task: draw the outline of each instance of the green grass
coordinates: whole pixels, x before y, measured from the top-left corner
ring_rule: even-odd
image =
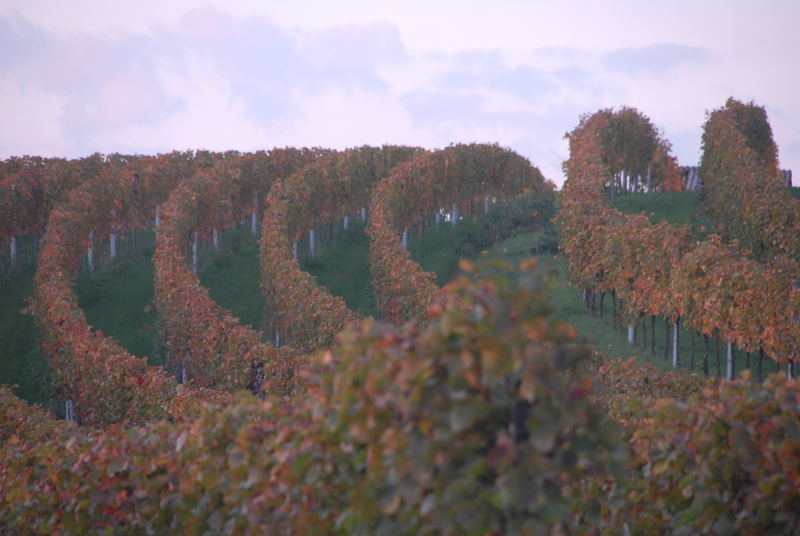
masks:
[[[16,394],[29,403],[47,405],[50,397],[50,377],[47,362],[42,355],[38,342],[38,333],[33,316],[20,312],[26,306],[28,297],[32,295],[34,287],[34,275],[35,267],[30,267],[24,270],[15,270],[4,273],[0,279],[0,342],[0,384],[17,385]]]
[[[362,223],[357,221],[350,224],[348,231],[341,233],[335,242],[328,244],[315,258],[303,260],[303,268],[316,277],[319,284],[328,288],[332,294],[342,297],[350,309],[366,316],[380,317],[380,313],[377,307],[371,285],[371,276],[369,264],[369,240]]]
[[[200,282],[218,304],[232,312],[242,323],[257,330],[261,328],[264,315],[264,301],[260,288],[260,269],[258,255],[258,244],[247,227],[222,232],[220,239],[220,249],[200,271]],[[213,246],[204,243],[204,251],[210,251]]]
[[[160,339],[158,331],[157,316],[153,308],[153,266],[152,261],[153,247],[151,245],[93,274],[82,273],[77,279],[76,289],[80,304],[90,325],[116,340],[126,350],[136,356],[147,356],[150,365],[163,365],[163,357],[160,351]]]
[[[512,237],[496,245],[486,257],[504,260],[515,265],[526,258],[536,257],[546,266],[553,269],[557,274],[557,284],[550,294],[550,299],[554,309],[554,317],[575,327],[582,341],[591,345],[615,358],[637,357],[642,360],[646,357],[643,353],[628,345],[625,338],[612,330],[605,322],[592,316],[586,308],[577,288],[571,285],[567,278],[567,262],[562,256],[549,254],[536,254],[535,244],[538,238],[536,232],[527,232]],[[610,318],[610,306],[607,314]]]
[[[554,247],[555,237],[552,226],[548,223],[552,210],[552,202],[545,208],[541,199],[524,199],[516,203],[496,207],[489,216],[462,220],[456,225],[442,224],[426,228],[424,236],[409,236],[409,250],[413,259],[426,271],[435,273],[437,284],[442,287],[458,273],[458,261],[463,258],[475,258],[483,248],[491,247],[491,243],[499,228],[507,229],[512,226],[537,226],[541,229],[533,234],[532,252]],[[366,316],[380,317],[371,287],[371,277],[368,258],[369,242],[360,222],[355,222],[347,233],[342,233],[336,241],[327,245],[314,259],[303,258],[303,267],[334,294],[343,297],[350,308]],[[538,216],[530,216],[535,210]]]
[[[797,199],[800,199],[800,187],[793,187],[789,189],[792,196]]]
[[[612,204],[613,207],[626,214],[637,214],[645,212],[655,224],[664,221],[675,224],[698,224],[695,215],[700,207],[699,192],[681,191],[677,192],[629,193],[618,196]]]
[[[462,224],[454,226],[449,224],[442,224],[426,230],[425,237],[421,237],[416,240],[411,239],[410,250],[412,259],[418,263],[423,270],[435,273],[437,285],[441,287],[451,280],[458,273],[458,261],[464,257],[472,257],[477,253],[468,248],[463,239]]]
[[[489,256],[517,264],[523,259],[535,256],[548,266],[552,267],[558,274],[558,284],[549,296],[555,309],[554,317],[575,327],[582,340],[615,359],[634,357],[643,362],[652,363],[666,370],[672,369],[671,342],[668,357],[664,357],[664,347],[665,326],[663,317],[656,317],[655,325],[656,337],[656,352],[651,354],[650,348],[649,321],[646,349],[639,346],[642,332],[637,330],[637,345],[628,344],[626,330],[618,331],[613,328],[611,296],[605,298],[605,313],[602,319],[592,315],[582,299],[580,291],[569,282],[567,275],[568,268],[566,260],[562,256],[544,255],[532,255],[537,238],[534,233],[523,233],[508,239],[494,247]],[[688,369],[690,361],[690,337],[688,331],[682,329],[679,342],[679,363],[682,368]],[[695,338],[695,359],[693,371],[702,374],[704,341],[698,334]],[[710,339],[709,372],[711,376],[717,375],[715,340]],[[737,373],[746,368],[746,353],[740,350],[734,350]],[[776,370],[775,362],[764,356],[763,369],[765,375]],[[725,357],[725,342],[721,341],[720,369],[723,376],[726,372]],[[755,379],[756,355],[751,355],[751,366]]]
[[[156,313],[152,311],[153,289],[152,245],[146,247],[151,234],[145,236],[145,248],[126,257],[90,276],[83,274],[77,280],[77,294],[90,324],[112,337],[133,354],[149,356],[152,364],[162,363]],[[610,296],[606,300],[605,319],[594,318],[584,304],[578,290],[568,283],[566,262],[560,257],[546,254],[555,239],[550,228],[541,228],[537,231],[525,231],[494,245],[489,256],[516,262],[534,255],[551,264],[559,274],[560,282],[551,296],[557,318],[574,326],[585,340],[615,358],[636,357],[669,368],[669,362],[663,359],[664,319],[656,319],[657,345],[655,356],[647,350],[628,345],[625,334],[612,329]],[[50,379],[47,364],[38,346],[38,334],[33,318],[20,312],[33,290],[33,269],[5,271],[0,276],[0,383],[19,385],[17,394],[27,401],[46,405],[50,396]],[[220,305],[228,309],[244,323],[256,329],[263,325],[264,303],[259,286],[258,246],[246,227],[222,233],[220,250],[209,256],[210,245],[203,244],[201,256],[206,258],[200,274],[201,282]],[[368,240],[361,223],[355,220],[348,231],[339,234],[335,241],[325,245],[315,259],[304,259],[303,266],[334,294],[343,297],[350,308],[366,316],[379,316],[369,280]],[[458,272],[458,259],[481,257],[480,252],[486,245],[488,225],[477,221],[461,221],[456,227],[444,224],[427,230],[425,237],[412,237],[410,248],[413,257],[425,270],[437,273],[437,284],[444,285]],[[644,211],[655,221],[697,224],[698,197],[694,192],[670,192],[654,194],[626,194],[614,203],[622,212],[635,213]],[[680,347],[683,364],[688,362],[689,337],[683,333]],[[702,371],[702,338],[698,336],[695,370]],[[710,373],[716,372],[714,344],[711,340]],[[744,367],[745,353],[737,351],[737,371]],[[765,373],[775,370],[773,361],[765,360]],[[800,188],[794,188],[791,193],[800,198]],[[725,372],[723,343],[721,369]]]
[[[637,345],[630,345],[627,341],[627,330],[616,331],[612,325],[612,315],[611,296],[606,296],[604,318],[599,318],[592,315],[582,299],[580,291],[570,283],[567,277],[567,262],[562,256],[534,255],[558,274],[558,284],[549,296],[555,309],[554,317],[575,327],[582,340],[615,359],[634,357],[643,362],[652,363],[666,370],[672,368],[672,350],[670,342],[667,358],[664,357],[665,339],[664,317],[655,317],[656,344],[655,353],[651,353],[650,324],[648,319],[647,347],[641,348],[641,331],[637,328]],[[534,233],[524,233],[508,239],[492,248],[490,256],[516,264],[530,256],[537,238]],[[690,369],[690,334],[683,328],[678,346],[680,367]],[[695,335],[695,358],[693,371],[702,374],[703,364],[704,342],[702,336]],[[716,352],[716,341],[712,338],[709,342],[709,372],[711,376],[717,375]],[[734,353],[737,373],[746,368],[747,358],[746,353],[737,349]],[[725,355],[725,342],[720,341],[720,369],[723,376],[726,372]],[[765,357],[763,364],[764,375],[776,371],[775,362]],[[751,368],[755,379],[756,355],[751,355]]]

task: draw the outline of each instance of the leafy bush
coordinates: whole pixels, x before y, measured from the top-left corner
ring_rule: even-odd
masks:
[[[19,533],[135,533],[436,534],[535,533],[570,530],[577,520],[571,491],[577,479],[597,473],[605,478],[619,468],[620,448],[616,429],[590,399],[592,385],[585,347],[574,346],[575,330],[552,319],[544,294],[550,278],[540,271],[526,272],[519,278],[510,278],[510,267],[498,264],[481,278],[465,263],[468,274],[458,278],[430,309],[431,323],[424,329],[412,323],[400,328],[369,321],[339,336],[337,345],[317,357],[317,374],[308,376],[309,396],[289,405],[258,401],[245,393],[233,405],[206,407],[194,421],[158,422],[127,430],[119,426],[91,435],[60,436],[31,448],[6,444],[0,457],[0,531]]]
[[[669,397],[659,400],[633,399],[621,417],[626,422],[624,438],[629,445],[630,458],[626,481],[623,485],[607,487],[593,497],[604,497],[604,520],[597,531],[606,534],[632,533],[709,534],[798,534],[800,525],[800,383],[775,374],[762,384],[751,385],[746,371],[741,382],[710,383],[684,402]]]

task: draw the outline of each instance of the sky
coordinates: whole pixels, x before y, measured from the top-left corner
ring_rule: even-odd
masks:
[[[341,149],[360,145],[405,144],[439,149],[452,143],[495,142],[525,156],[557,185],[563,184],[562,163],[569,154],[564,134],[576,126],[581,115],[609,107],[633,106],[648,116],[670,142],[681,165],[696,165],[700,160],[702,126],[707,112],[722,106],[730,96],[766,107],[783,168],[800,170],[800,3],[796,0],[676,0],[664,1],[580,0],[407,0],[400,2],[328,0],[92,1],[0,0],[0,158],[18,155],[81,157],[95,152],[152,154],[189,149],[250,151],[288,146],[315,146]]]

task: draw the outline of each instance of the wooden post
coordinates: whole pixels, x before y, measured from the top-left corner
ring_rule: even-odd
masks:
[[[344,231],[346,231],[348,230],[349,222],[349,216],[345,215],[343,218],[343,227]]]
[[[764,355],[763,348],[759,347],[758,357],[757,364],[757,376],[759,382],[763,381],[763,367],[762,369]]]
[[[12,236],[10,244],[10,261],[12,267],[16,265],[17,255],[17,241],[16,236]]]
[[[362,222],[366,222],[367,216],[367,209],[366,207],[362,207],[361,210],[361,220]]]
[[[647,193],[652,192],[652,174],[653,166],[651,161],[648,165],[647,169],[646,180],[646,189]]]
[[[615,199],[616,195],[617,174],[615,173],[612,177],[610,187],[610,200],[612,204]]]
[[[309,253],[312,258],[315,254],[315,231],[316,230],[312,229],[309,232]]]
[[[484,215],[488,215],[489,211],[490,203],[490,195],[489,197],[488,195],[484,197]]]
[[[628,325],[627,330],[627,338],[629,346],[634,344],[635,330],[635,326],[631,325]]]
[[[251,216],[251,232],[253,236],[257,236],[257,214],[256,210],[253,210]]]
[[[156,231],[156,237],[157,235],[157,230],[159,226],[160,222],[160,205],[157,205],[155,211],[155,220],[154,227]]]
[[[734,372],[733,353],[733,343],[729,340],[726,346],[726,371],[728,380],[733,380],[735,371]]]
[[[679,363],[679,346],[680,324],[680,317],[677,317],[673,327],[673,334],[672,363],[673,367],[677,367]]]
[[[280,348],[281,346],[281,338],[279,333],[276,329],[275,331],[275,346],[276,348]]]
[[[183,364],[181,367],[180,380],[180,384],[185,384],[187,380],[187,376],[185,367]]]
[[[642,330],[642,350],[646,351],[648,347],[648,319],[645,313],[640,313],[640,322]]]
[[[656,340],[655,331],[656,321],[656,317],[655,315],[651,315],[651,330],[650,328],[651,336],[651,352],[655,357],[655,348]]]
[[[68,399],[65,404],[65,419],[69,422],[75,422],[74,412],[74,408],[73,401]]]
[[[402,234],[402,245],[404,249],[408,250],[408,229],[405,229]]]
[[[117,237],[116,233],[111,233],[109,238],[110,242],[109,241],[110,247],[110,256],[111,260],[114,260],[117,256]]]
[[[95,268],[94,262],[93,251],[93,231],[90,231],[89,240],[89,246],[87,252],[87,259],[89,271],[93,272]]]
[[[212,239],[214,248],[217,249],[219,246],[219,233],[217,228],[213,228],[212,233]]]
[[[296,259],[298,258],[298,243],[296,242],[294,242],[292,246],[293,257]]]
[[[616,329],[617,316],[616,297],[615,291],[612,291],[612,330]]]
[[[787,375],[789,379],[794,379],[795,375],[795,362],[793,361],[789,361],[787,365]]]
[[[195,230],[192,248],[192,258],[193,272],[196,273],[197,271],[199,259],[199,243],[198,232]]]
[[[452,205],[451,220],[452,225],[455,225],[458,220],[458,205],[455,203]]]

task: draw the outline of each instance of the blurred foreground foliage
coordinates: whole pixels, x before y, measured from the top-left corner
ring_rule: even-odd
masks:
[[[177,422],[160,421],[129,429],[118,425],[95,433],[59,422],[19,402],[7,389],[0,392],[0,532],[26,534],[146,533],[153,534],[617,534],[621,533],[730,534],[790,534],[800,529],[800,389],[797,382],[775,375],[764,383],[707,381],[686,373],[662,371],[647,365],[606,360],[579,343],[574,328],[554,320],[545,293],[554,282],[551,271],[527,260],[518,269],[495,260],[479,267],[464,261],[461,274],[436,297],[424,324],[410,322],[399,328],[368,319],[340,334],[332,348],[319,352],[304,371],[309,391],[291,401],[261,400],[243,392],[226,405],[207,405],[198,417]]]

